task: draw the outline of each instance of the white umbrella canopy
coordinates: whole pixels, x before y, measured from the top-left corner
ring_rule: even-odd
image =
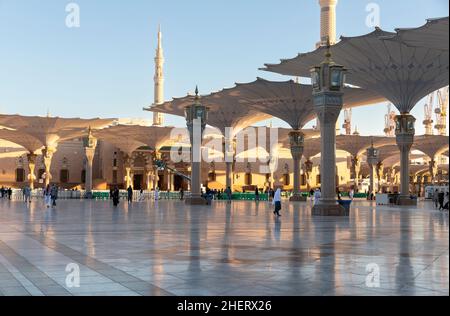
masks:
[[[421,136],[416,136],[414,141],[413,148],[419,150],[427,155],[429,158],[434,159],[435,156],[440,154],[448,150],[449,146],[449,141],[448,136],[436,135],[423,135]]]
[[[256,111],[255,109],[244,106],[240,104],[238,99],[228,96],[224,90],[206,95],[200,97],[200,103],[209,108],[207,123],[208,125],[219,129],[224,136],[226,128],[233,128],[233,135],[229,135],[233,137],[243,129],[250,126],[255,123],[269,118],[272,116]],[[185,117],[185,108],[193,104],[195,100],[195,96],[191,95],[187,95],[186,97],[178,98],[173,98],[173,100],[161,104],[157,104],[143,110],[180,116]]]
[[[376,149],[377,148],[388,145],[395,145],[395,138],[379,136],[370,136],[348,135],[338,135],[336,138],[336,147],[337,149],[346,151],[354,157],[357,157],[365,153],[366,149],[371,147],[372,143]],[[398,152],[398,146],[397,149]]]
[[[297,130],[301,129],[307,123],[316,117],[312,101],[312,85],[307,85],[299,84],[291,80],[289,81],[277,82],[258,78],[254,82],[242,84],[237,82],[236,87],[228,89],[224,89],[223,92],[230,97],[236,98],[241,105],[246,107],[253,108],[262,113],[281,119],[290,125],[292,129]],[[344,108],[348,108],[366,105],[385,101],[385,99],[377,94],[363,89],[351,88],[345,88],[344,103]]]
[[[418,28],[400,28],[396,29],[397,35],[400,40],[406,45],[416,47],[427,47],[442,50],[449,50],[449,17],[443,17],[445,18],[428,19],[425,25]]]
[[[333,60],[337,63],[345,66],[348,70],[346,81],[350,84],[376,92],[391,101],[401,113],[409,113],[419,100],[434,91],[448,85],[449,57],[448,49],[443,50],[425,46],[408,46],[403,41],[408,31],[401,32],[403,36],[377,28],[371,33],[362,36],[350,37],[342,37],[340,42],[330,47]],[[310,77],[310,68],[323,62],[325,52],[328,48],[322,47],[312,52],[299,55],[292,59],[282,60],[280,64],[267,64],[263,70],[291,76]],[[424,34],[433,35],[438,40],[448,43],[448,32],[433,33],[433,28],[424,28],[424,32],[419,38],[423,38]]]
[[[12,129],[37,140],[45,146],[57,147],[58,142],[75,138],[85,135],[89,129],[100,129],[110,125],[116,120],[114,119],[102,119],[96,118],[92,119],[70,118],[50,117],[11,115],[0,115],[0,127]]]
[[[0,139],[3,139],[19,145],[23,147],[30,153],[34,153],[44,147],[44,143],[43,143],[38,139],[32,136],[22,132],[14,130],[6,129],[0,129]]]

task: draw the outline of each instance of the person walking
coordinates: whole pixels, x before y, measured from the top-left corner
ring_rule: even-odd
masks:
[[[179,194],[180,198],[180,200],[183,200],[184,198],[184,192],[183,188],[180,188]]]
[[[54,183],[51,188],[50,194],[52,206],[55,207],[56,205],[56,201],[58,198],[58,188]]]
[[[159,188],[156,188],[155,190],[155,194],[154,195],[155,201],[158,201],[159,199]]]
[[[446,192],[444,200],[444,203],[443,210],[447,210],[448,212],[449,208],[449,192]]]
[[[227,203],[231,203],[232,198],[232,194],[231,187],[227,187],[227,190],[226,188],[225,193],[227,197]]]
[[[130,186],[132,185],[130,185],[127,190],[128,203],[132,203],[133,195],[133,188]]]
[[[440,190],[436,189],[433,194],[433,201],[436,209],[437,208],[438,208],[439,195],[439,191]]]
[[[145,196],[144,191],[141,187],[140,192],[139,201],[141,202],[145,200]]]
[[[44,191],[44,201],[46,205],[46,206],[48,209],[51,205],[51,189],[50,185],[47,185],[47,186]]]
[[[441,192],[439,192],[438,196],[439,210],[442,210],[444,207],[444,202],[445,194],[442,190]]]
[[[314,194],[314,205],[317,205],[318,204],[321,197],[321,193],[320,189],[317,188]]]
[[[117,207],[119,203],[120,199],[120,192],[117,186],[112,190],[111,199],[112,197],[114,207]]]
[[[350,200],[352,200],[353,202],[354,198],[354,191],[352,188],[349,193]]]
[[[259,192],[258,186],[257,188],[256,186],[255,193],[255,202],[258,203],[260,199]]]
[[[281,190],[282,189],[278,188],[275,193],[274,196],[272,203],[275,207],[274,211],[273,213],[278,217],[282,216],[281,215],[280,213],[281,207]]]
[[[28,186],[27,185],[24,189],[24,195],[25,203],[31,203],[31,188]]]

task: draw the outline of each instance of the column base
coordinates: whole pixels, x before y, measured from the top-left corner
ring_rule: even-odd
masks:
[[[417,199],[412,199],[408,196],[399,196],[397,200],[397,205],[402,206],[417,206]]]
[[[86,192],[85,197],[85,199],[92,199],[93,197],[93,196],[92,192]]]
[[[348,216],[350,215],[346,212],[345,208],[338,204],[319,204],[312,207],[312,215],[315,216]]]
[[[201,197],[197,196],[192,196],[185,199],[185,204],[188,205],[206,205],[207,203],[205,199]]]
[[[301,195],[294,195],[290,197],[289,201],[292,202],[306,202],[307,200],[307,198]]]

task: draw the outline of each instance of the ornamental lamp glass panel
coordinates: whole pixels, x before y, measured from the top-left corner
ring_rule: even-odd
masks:
[[[340,90],[343,84],[344,70],[341,66],[330,66],[330,90],[334,90],[336,91]]]
[[[196,119],[203,119],[204,110],[202,106],[196,106]]]
[[[320,90],[321,88],[320,80],[321,76],[320,77],[321,68],[319,67],[315,67],[311,69],[311,73],[312,85],[314,90]]]
[[[185,117],[188,122],[190,121],[190,107],[186,107],[185,110]]]
[[[407,123],[407,131],[409,132],[414,131],[415,127],[414,126],[414,120],[410,119],[409,119]]]

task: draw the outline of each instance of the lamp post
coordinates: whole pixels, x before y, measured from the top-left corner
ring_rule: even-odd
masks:
[[[370,182],[368,196],[370,197],[372,193],[375,193],[374,182],[374,173],[375,173],[374,169],[378,162],[379,153],[379,149],[374,148],[373,144],[373,142],[371,147],[367,149],[367,161],[369,165],[370,169]]]
[[[235,144],[232,140],[227,137],[226,138],[223,143],[223,149],[225,157],[226,171],[226,188],[231,188],[229,189],[233,190],[233,166],[235,151]]]
[[[27,156],[29,172],[29,176],[28,178],[29,182],[29,186],[31,190],[34,190],[34,182],[36,178],[35,174],[35,170],[37,155],[33,153],[28,153]]]
[[[311,73],[313,89],[313,100],[315,111],[320,122],[321,130],[321,182],[322,196],[319,202],[312,208],[312,214],[316,216],[345,216],[345,209],[337,203],[336,198],[336,134],[335,129],[337,120],[343,106],[343,96],[344,80],[346,69],[341,65],[337,64],[331,60],[330,44],[328,41],[328,47],[325,60],[322,64],[311,69]]]
[[[359,185],[359,177],[361,164],[360,163],[360,158],[356,156],[352,156],[351,161],[351,170],[352,176],[354,180],[355,189],[357,192]]]
[[[86,157],[86,171],[85,184],[86,198],[88,199],[92,198],[93,180],[93,161],[97,144],[97,139],[93,136],[90,128],[89,127],[88,136],[83,139],[83,143]]]
[[[313,162],[308,158],[305,162],[304,164],[305,168],[306,178],[307,183],[307,187],[308,193],[311,189],[311,185],[310,176],[312,172],[313,168]]]
[[[198,94],[198,88],[195,89],[196,96],[193,104],[185,108],[185,116],[188,130],[189,130],[191,146],[191,193],[190,197],[186,199],[186,204],[191,205],[202,205],[206,203],[201,196],[201,147],[204,130],[205,130],[208,113],[208,108],[200,103],[200,98]]]
[[[45,169],[45,187],[47,187],[50,183],[52,178],[51,171],[51,164],[53,156],[56,151],[56,146],[46,146],[42,151],[43,158]]]
[[[300,130],[296,130],[289,133],[289,137],[290,143],[291,154],[293,158],[294,170],[294,177],[293,194],[289,201],[306,201],[306,198],[301,195],[300,171],[301,158],[303,154],[304,148],[304,135]]]
[[[416,119],[411,115],[406,113],[396,116],[396,141],[400,151],[400,195],[397,201],[399,205],[413,205],[417,203],[417,200],[410,199],[409,190],[409,185],[410,181],[409,176],[409,169],[410,151],[414,141],[415,129],[415,123]]]
[[[129,186],[131,186],[131,182],[132,178],[131,175],[132,161],[131,157],[127,154],[125,154],[124,157],[124,163],[125,175],[124,179],[125,183],[125,189],[128,189]]]

